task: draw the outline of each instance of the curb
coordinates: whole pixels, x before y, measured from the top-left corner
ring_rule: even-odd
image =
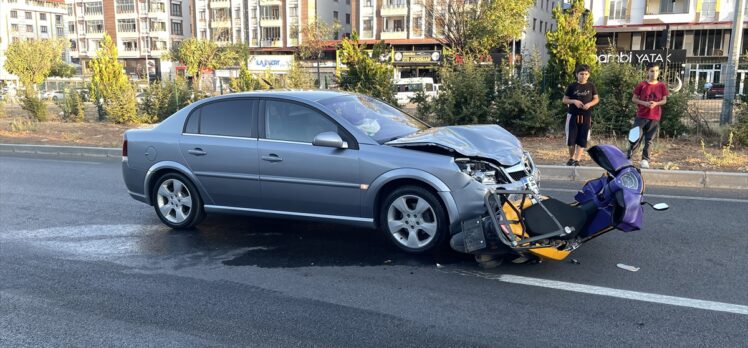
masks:
[[[86,157],[88,156],[95,157],[118,158],[122,156],[122,150],[118,148],[83,147],[71,146],[43,145],[12,144],[0,144],[0,153],[6,152],[14,153],[52,155],[65,155]]]
[[[684,187],[699,188],[724,188],[748,190],[748,174],[744,173],[713,172],[707,171],[694,171],[647,169],[643,169],[642,174],[647,185],[658,186]],[[84,147],[70,146],[42,145],[12,144],[0,144],[0,153],[17,153],[51,155],[88,156],[94,157],[121,158],[121,149],[117,148]],[[541,172],[541,178],[553,180],[583,182],[600,177],[604,173],[603,169],[596,167],[575,167],[552,165],[537,165]]]
[[[715,172],[703,171],[666,170],[654,169],[642,169],[642,175],[646,184],[656,186],[686,187],[697,188],[728,188],[733,189],[748,190],[748,174],[744,173]],[[537,165],[541,173],[541,179],[559,180],[568,181],[583,182],[600,177],[604,172],[603,168],[593,167],[574,167],[551,165]]]

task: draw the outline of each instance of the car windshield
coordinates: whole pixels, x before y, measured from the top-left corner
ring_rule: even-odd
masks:
[[[346,96],[336,97],[319,101],[319,102],[333,111],[338,115],[371,137],[380,144],[407,135],[429,128],[429,126],[407,114],[376,99],[362,95],[344,95]]]

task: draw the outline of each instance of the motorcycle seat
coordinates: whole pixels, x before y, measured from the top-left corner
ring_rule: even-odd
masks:
[[[574,229],[572,233],[560,238],[565,239],[569,239],[573,238],[582,231],[587,222],[588,218],[592,213],[587,205],[581,206],[573,206],[553,198],[551,198],[541,201],[548,210],[559,222],[563,227],[567,226]],[[537,236],[557,231],[558,227],[551,218],[539,204],[534,204],[523,211],[522,215],[528,235],[533,236]]]

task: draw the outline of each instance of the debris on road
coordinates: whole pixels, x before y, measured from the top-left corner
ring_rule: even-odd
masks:
[[[639,270],[640,268],[638,267],[627,265],[620,263],[618,263],[617,266],[619,268],[633,272],[635,272]]]
[[[572,259],[569,261],[573,264],[582,264],[576,259]]]

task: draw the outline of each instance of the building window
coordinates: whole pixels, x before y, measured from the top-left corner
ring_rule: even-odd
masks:
[[[661,41],[658,39],[661,34],[661,31],[654,31],[650,32],[646,32],[642,33],[643,37],[642,42],[642,50],[652,50],[661,49],[665,48],[660,45]]]
[[[11,24],[11,32],[18,32],[18,24]]]
[[[713,29],[711,30],[698,30],[694,31],[694,37],[693,56],[720,56],[724,55],[722,48],[724,30],[718,29]]]
[[[207,39],[206,30],[202,29],[201,31],[200,29],[200,38],[203,39]]]
[[[150,25],[151,31],[158,32],[165,32],[166,30],[166,23],[164,22],[155,21],[151,21]]]
[[[32,25],[26,25],[26,32],[31,33],[33,33],[34,32],[33,27]]]
[[[149,11],[151,12],[160,13],[164,13],[166,12],[166,8],[164,3],[158,2],[151,2],[150,4]]]
[[[671,32],[670,45],[670,49],[683,49],[684,47],[684,31],[673,31]]]
[[[39,19],[43,21],[44,21],[48,18],[46,18],[46,13],[40,13],[39,15]]]
[[[69,34],[74,34],[75,32],[75,24],[73,23],[69,23]]]
[[[134,0],[116,0],[116,12],[121,14],[124,13],[134,13],[135,11],[135,7]]]
[[[351,4],[350,0],[346,0],[346,4],[349,5]]]
[[[84,4],[83,2],[84,11],[84,15],[99,15],[103,13],[103,11],[102,2],[85,2]]]
[[[172,31],[172,35],[183,35],[183,26],[181,21],[172,21],[171,26]]]
[[[239,8],[235,8],[234,13],[234,18],[239,19],[241,18],[241,9]]]
[[[56,15],[55,18],[55,22],[58,24],[62,24],[63,20],[62,22],[62,15]]]
[[[171,3],[171,15],[173,16],[177,16],[181,17],[182,15],[182,9],[181,4],[177,3]]]
[[[351,15],[348,13],[346,13],[346,24],[351,24]]]
[[[423,22],[422,17],[414,17],[413,20],[413,28],[412,28],[414,35],[418,36],[422,35],[422,28]]]
[[[626,19],[627,4],[627,0],[612,0],[610,3],[609,19]]]
[[[337,22],[338,18],[338,13],[339,15],[338,11],[333,11],[333,16],[334,20],[336,20]]]
[[[17,11],[13,10],[14,11],[10,11],[10,17],[13,18],[18,18]]]
[[[56,27],[56,33],[58,37],[64,36],[64,31],[63,27]]]
[[[200,10],[199,13],[199,18],[200,20],[204,20],[206,19],[205,14],[206,16],[206,11],[204,10]]]
[[[280,19],[280,15],[279,6],[261,6],[261,19],[264,20],[276,20]]]
[[[372,7],[372,0],[364,0],[364,7]]]
[[[32,13],[30,12],[25,12],[25,19],[30,20],[32,19]]]
[[[117,30],[120,32],[135,32],[137,31],[136,26],[136,20],[134,19],[119,19],[121,20],[117,20]]]
[[[40,32],[43,34],[47,34],[48,32],[48,27],[43,25],[41,26],[40,27]]]
[[[280,38],[280,28],[278,27],[263,27],[262,30],[263,40],[274,41],[278,41]]]
[[[532,27],[533,32],[537,31],[536,30],[537,19],[535,18],[533,18],[533,22]]]
[[[137,41],[123,41],[122,43],[123,49],[124,51],[129,52],[133,51],[137,51]]]
[[[104,25],[102,20],[97,20],[95,21],[87,21],[86,24],[86,33],[102,33]]]

